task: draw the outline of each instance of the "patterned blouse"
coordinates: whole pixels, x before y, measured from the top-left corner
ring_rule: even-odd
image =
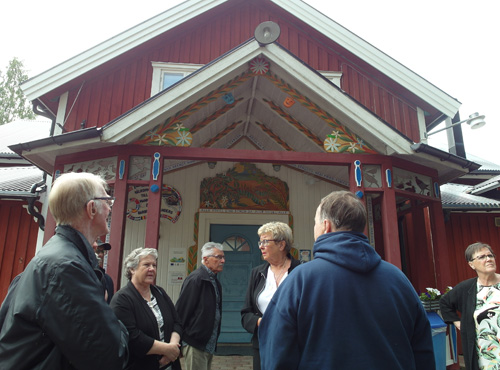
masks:
[[[500,370],[500,283],[490,286],[483,286],[478,283],[477,290],[478,291],[476,305],[476,309],[474,313],[474,319],[476,327],[477,343],[477,349],[479,369],[484,370]]]

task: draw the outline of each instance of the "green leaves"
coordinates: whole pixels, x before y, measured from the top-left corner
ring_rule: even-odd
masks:
[[[28,77],[24,69],[23,63],[15,57],[10,62],[4,75],[0,70],[0,125],[13,121],[16,119],[35,119],[35,115],[20,86],[21,83],[28,79]]]

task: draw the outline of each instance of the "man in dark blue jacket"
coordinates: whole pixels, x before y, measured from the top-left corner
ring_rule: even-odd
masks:
[[[108,233],[107,219],[110,212],[113,199],[106,192],[107,184],[101,177],[87,173],[67,173],[56,179],[49,196],[49,208],[57,224],[56,233],[30,262],[9,293],[4,321],[0,331],[0,369],[86,369],[93,370],[97,369],[118,370],[123,368],[127,358],[128,333],[105,301],[103,286],[101,282],[102,274],[97,268],[97,260],[91,244],[97,237]]]
[[[363,203],[352,193],[346,191],[334,192],[323,198],[316,212],[314,231],[315,243],[313,248],[314,260],[294,269],[275,294],[263,317],[259,331],[262,370],[318,369],[354,369],[429,370],[435,369],[435,364],[430,326],[426,313],[412,285],[399,269],[381,259],[363,233],[366,225],[366,213]]]

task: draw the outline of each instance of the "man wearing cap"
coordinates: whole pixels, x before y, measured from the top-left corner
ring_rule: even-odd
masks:
[[[99,269],[103,274],[104,278],[102,281],[104,286],[105,292],[105,301],[109,304],[114,293],[114,284],[112,279],[106,272],[104,268],[104,259],[107,252],[111,249],[111,245],[105,242],[101,242],[98,238],[97,241],[93,243],[93,248],[97,256],[98,261],[99,265]]]

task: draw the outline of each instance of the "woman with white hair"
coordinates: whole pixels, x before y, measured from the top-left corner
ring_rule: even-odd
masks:
[[[132,251],[124,262],[125,275],[129,280],[128,284],[122,288],[114,295],[110,305],[116,315],[125,325],[129,333],[129,346],[130,356],[127,369],[153,370],[164,369],[180,370],[181,366],[178,358],[180,353],[180,338],[182,334],[182,327],[174,306],[164,289],[154,284],[156,278],[158,253],[156,249],[148,248],[139,248]]]
[[[293,258],[290,253],[293,242],[293,236],[291,228],[287,224],[280,222],[270,222],[265,224],[258,229],[258,234],[260,238],[258,245],[265,263],[256,267],[252,270],[246,295],[245,305],[241,311],[241,319],[242,325],[248,332],[253,334],[252,338],[253,354],[253,370],[260,370],[260,356],[258,336],[258,329],[263,315],[267,307],[278,287],[293,269],[300,264],[299,261]]]

